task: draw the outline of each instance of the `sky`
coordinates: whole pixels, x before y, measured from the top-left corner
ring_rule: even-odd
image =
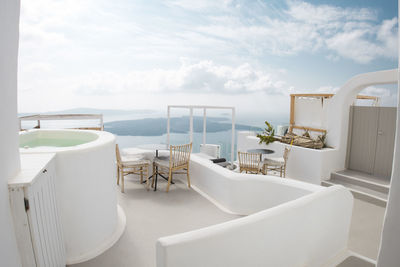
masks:
[[[308,92],[328,93],[335,92],[351,77],[360,73],[397,68],[397,0],[318,1],[276,0],[269,1],[255,0],[238,1],[232,0],[168,0],[164,1],[148,0],[22,0],[21,5],[18,92],[19,112],[46,112],[81,107],[109,109],[147,109],[166,110],[167,104],[187,104],[235,106],[238,114],[256,114],[264,116],[286,116],[289,112],[289,94]],[[395,105],[397,96],[397,86],[378,86],[365,89],[363,93],[382,96],[382,105]]]

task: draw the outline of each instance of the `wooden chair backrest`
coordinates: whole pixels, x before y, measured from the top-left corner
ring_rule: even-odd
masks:
[[[243,152],[238,151],[238,157],[240,170],[255,171],[259,171],[261,159],[261,154],[257,153],[253,153]]]
[[[120,165],[121,165],[121,161],[122,163],[119,147],[117,143],[116,146],[116,152],[117,164]]]
[[[174,146],[170,146],[170,168],[174,168],[186,166],[189,164],[190,156],[192,148],[192,142],[188,144]]]
[[[285,164],[287,160],[289,155],[290,149],[287,147],[285,147],[283,155],[283,157],[285,161]]]

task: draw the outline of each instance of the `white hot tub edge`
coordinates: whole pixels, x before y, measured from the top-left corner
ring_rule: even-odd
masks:
[[[20,153],[56,153],[57,193],[66,249],[67,264],[74,264],[89,260],[103,253],[119,240],[125,228],[126,220],[123,210],[117,203],[117,193],[115,179],[116,172],[115,167],[115,136],[111,133],[100,131],[74,130],[47,130],[31,130],[20,134],[28,134],[36,131],[75,133],[83,132],[96,134],[98,138],[87,143],[69,147],[54,147],[20,148]]]

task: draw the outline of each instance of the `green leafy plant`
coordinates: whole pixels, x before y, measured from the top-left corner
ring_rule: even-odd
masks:
[[[262,134],[257,134],[257,136],[259,139],[259,144],[265,143],[267,145],[277,140],[274,136],[275,135],[275,131],[271,124],[267,121],[265,121],[266,127],[263,132]]]

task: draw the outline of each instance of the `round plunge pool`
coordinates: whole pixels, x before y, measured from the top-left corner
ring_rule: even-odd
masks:
[[[66,250],[67,264],[73,264],[85,261],[98,256],[113,245],[122,234],[125,227],[125,216],[123,210],[117,205],[117,191],[115,177],[116,173],[115,156],[115,135],[102,131],[76,130],[52,130],[38,129],[20,133],[20,153],[56,153],[56,190],[60,213]]]

